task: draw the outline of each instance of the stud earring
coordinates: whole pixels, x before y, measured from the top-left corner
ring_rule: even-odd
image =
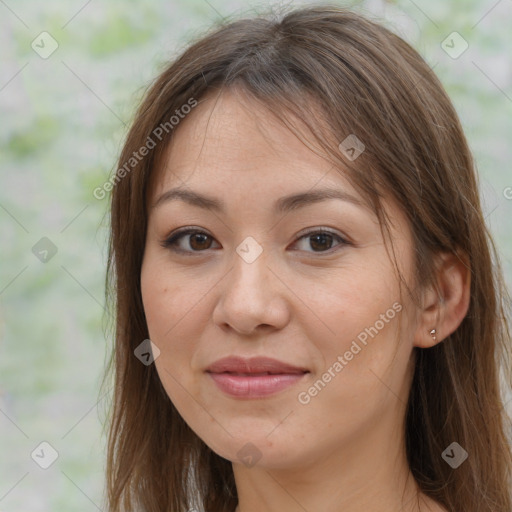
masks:
[[[432,329],[430,332],[430,334],[434,341],[437,341],[436,334],[436,329]]]

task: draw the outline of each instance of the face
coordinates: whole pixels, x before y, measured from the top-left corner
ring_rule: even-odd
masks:
[[[180,125],[150,189],[148,229],[141,278],[143,303],[151,340],[161,350],[155,364],[165,390],[184,420],[216,453],[234,462],[277,468],[308,465],[337,454],[358,442],[387,444],[400,428],[410,382],[412,341],[415,324],[414,308],[400,298],[399,281],[387,252],[376,218],[342,173],[308,147],[256,103],[226,90],[218,99],[206,98]],[[413,248],[408,223],[400,210],[390,201],[383,203],[393,223],[392,233],[398,265],[407,280],[413,275]]]

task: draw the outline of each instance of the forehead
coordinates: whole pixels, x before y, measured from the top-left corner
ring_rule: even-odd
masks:
[[[305,124],[298,119],[293,119],[293,130],[288,127],[260,103],[234,90],[225,90],[220,94],[211,94],[202,99],[197,107],[180,122],[154,174],[151,188],[155,195],[172,186],[185,185],[189,186],[198,185],[211,188],[244,186],[254,191],[267,187],[278,188],[293,186],[310,188],[316,185],[342,186],[344,190],[356,193],[343,172],[328,159],[323,151],[314,141]]]

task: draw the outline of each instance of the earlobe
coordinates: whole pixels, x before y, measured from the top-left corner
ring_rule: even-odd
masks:
[[[439,257],[435,279],[438,287],[433,286],[425,291],[423,305],[414,338],[414,346],[422,348],[430,348],[441,342],[458,328],[466,315],[469,308],[471,280],[471,272],[467,259],[452,253],[442,253]]]

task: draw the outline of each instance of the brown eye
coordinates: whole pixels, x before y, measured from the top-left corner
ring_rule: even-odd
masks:
[[[333,232],[322,230],[319,231],[309,232],[300,237],[297,243],[302,242],[303,246],[300,250],[319,253],[327,252],[334,248],[335,249],[337,245],[348,245],[348,242],[339,235]]]
[[[310,245],[315,251],[318,250],[322,251],[323,250],[327,250],[331,248],[333,241],[332,235],[322,233],[316,235],[310,236]]]
[[[199,250],[208,249],[211,244],[211,239],[208,235],[201,233],[195,233],[197,234],[192,234],[189,240],[189,246],[195,250]]]
[[[213,237],[203,231],[195,229],[187,229],[173,234],[161,244],[164,248],[168,248],[176,252],[183,253],[198,253],[212,248]],[[339,235],[333,232],[324,230],[308,232],[300,237],[295,244],[306,243],[306,247],[299,248],[299,250],[316,253],[325,253],[336,249],[337,245],[343,246],[349,244],[346,240]]]
[[[200,252],[211,248],[212,242],[214,239],[209,235],[202,231],[189,229],[173,234],[161,244],[165,248],[169,248],[177,252]]]

